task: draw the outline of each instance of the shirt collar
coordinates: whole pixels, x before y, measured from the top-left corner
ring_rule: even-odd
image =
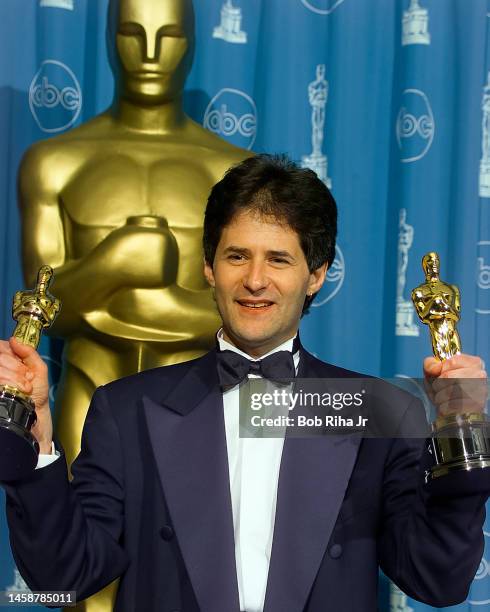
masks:
[[[278,351],[287,351],[291,352],[293,347],[293,342],[297,335],[284,342],[259,358],[255,358],[242,351],[223,338],[223,328],[220,328],[217,333],[217,339],[220,350],[230,350],[243,356],[252,361],[258,361]],[[295,367],[297,368],[299,361],[299,350],[293,356]]]

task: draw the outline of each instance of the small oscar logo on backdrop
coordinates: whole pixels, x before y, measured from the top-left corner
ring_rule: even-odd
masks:
[[[8,593],[19,593],[17,592],[29,593],[30,591],[29,587],[28,587],[17,568],[14,568],[14,578],[12,584],[6,587],[5,592]]]
[[[397,289],[396,306],[396,328],[395,332],[396,336],[419,336],[419,326],[415,324],[413,319],[414,315],[413,305],[411,300],[406,300],[404,294],[406,283],[406,273],[408,265],[408,253],[412,245],[414,236],[414,227],[406,223],[407,210],[404,208],[400,210],[399,219],[398,250]]]
[[[429,20],[428,10],[420,6],[419,0],[410,0],[410,4],[408,10],[404,11],[402,25],[402,45],[429,45],[431,40],[429,30],[428,32]]]
[[[325,113],[328,96],[328,83],[325,77],[325,64],[319,64],[316,68],[316,79],[309,84],[308,89],[309,102],[312,109],[311,116],[312,136],[312,153],[302,157],[301,166],[313,170],[326,185],[330,190],[332,187],[332,182],[328,175],[328,161],[327,156],[323,154],[322,149],[324,137],[325,121]]]
[[[242,12],[240,7],[233,5],[232,0],[226,0],[221,9],[221,20],[220,25],[214,28],[213,37],[221,39],[229,43],[242,44],[247,43],[247,36],[246,32],[242,31]]]
[[[414,609],[408,605],[408,599],[406,595],[395,585],[391,583],[390,602],[390,612],[414,612]]]
[[[480,162],[479,185],[479,195],[483,198],[490,198],[490,71],[487,77],[487,82],[483,89],[482,106],[482,157]]]

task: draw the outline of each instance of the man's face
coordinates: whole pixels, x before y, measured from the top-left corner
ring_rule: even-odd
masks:
[[[121,0],[116,41],[123,74],[123,90],[125,96],[137,102],[151,104],[160,104],[173,99],[182,92],[190,64],[193,41],[192,20],[192,5],[190,0]]]
[[[296,334],[306,295],[317,292],[324,282],[327,264],[310,274],[296,231],[274,220],[248,212],[237,215],[223,230],[216,252],[213,267],[205,262],[205,274],[208,281],[215,290],[215,299],[222,319],[225,338],[252,356],[261,356]]]

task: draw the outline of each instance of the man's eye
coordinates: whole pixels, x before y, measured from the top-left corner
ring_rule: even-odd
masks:
[[[228,256],[228,260],[236,261],[240,261],[244,259],[243,255],[236,254],[232,254]]]
[[[272,262],[281,264],[285,264],[289,263],[287,259],[281,258],[274,258],[273,257]]]

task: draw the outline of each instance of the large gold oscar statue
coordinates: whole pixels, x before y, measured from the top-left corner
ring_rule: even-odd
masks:
[[[25,155],[20,170],[19,183],[23,238],[23,262],[27,283],[33,283],[40,265],[48,264],[56,270],[52,290],[64,306],[50,333],[65,339],[62,376],[57,399],[57,432],[70,463],[78,453],[81,430],[92,393],[97,386],[140,370],[194,358],[209,349],[219,322],[210,290],[204,280],[201,241],[204,208],[211,186],[221,178],[227,168],[252,154],[232,146],[201,127],[183,113],[182,102],[184,84],[192,63],[194,44],[194,20],[192,0],[111,0],[109,15],[113,19],[118,60],[115,102],[109,110],[66,134],[35,144]],[[87,601],[86,610],[109,610],[101,597]]]

